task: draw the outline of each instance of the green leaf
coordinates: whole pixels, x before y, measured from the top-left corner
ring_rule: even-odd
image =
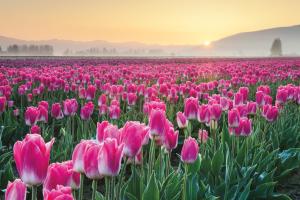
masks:
[[[198,178],[197,174],[193,174],[195,175],[191,175],[187,177],[186,194],[186,198],[189,200],[197,200],[198,193],[199,189]]]
[[[246,141],[244,141],[242,145],[242,146],[237,153],[237,157],[236,159],[239,164],[242,165],[242,163],[243,163],[245,159],[246,147]]]
[[[195,162],[191,164],[188,164],[188,173],[191,174],[197,173],[200,169],[201,165],[201,156],[199,153]]]
[[[159,200],[159,191],[155,176],[155,172],[153,172],[148,183],[146,188],[145,191],[144,191],[142,196],[142,200]]]
[[[239,197],[239,200],[247,200],[250,193],[250,188],[252,181],[252,179],[250,179],[250,180],[243,191]]]
[[[96,200],[105,200],[105,198],[100,192],[96,191],[96,197],[95,195]]]
[[[272,199],[275,200],[292,200],[290,197],[284,194],[272,194]]]
[[[254,192],[254,197],[262,198],[266,198],[271,194],[273,193],[274,187],[275,186],[277,182],[270,182],[262,184],[261,184],[257,186]]]
[[[214,175],[218,175],[219,172],[221,168],[224,161],[224,157],[222,149],[219,149],[214,156],[212,160],[212,168],[211,168]]]

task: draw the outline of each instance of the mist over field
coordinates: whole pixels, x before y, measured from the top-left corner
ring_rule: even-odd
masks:
[[[272,43],[276,38],[280,38],[282,45],[282,52],[283,56],[296,56],[300,55],[300,25],[293,26],[274,28],[250,32],[245,32],[232,35],[206,44],[184,45],[163,45],[155,44],[151,45],[138,42],[124,42],[120,43],[101,40],[87,41],[77,41],[57,39],[30,41],[1,36],[0,37],[0,45],[2,48],[1,56],[22,55],[27,55],[31,56],[38,55],[43,55],[47,56],[51,55],[60,56],[167,56],[201,56],[224,57],[261,57],[270,56],[270,51]],[[29,51],[31,45],[42,46],[49,45],[49,48],[41,52],[37,50]],[[18,49],[13,49],[9,52],[4,52],[8,47],[12,48],[14,44],[18,45]],[[25,50],[19,50],[25,47]]]

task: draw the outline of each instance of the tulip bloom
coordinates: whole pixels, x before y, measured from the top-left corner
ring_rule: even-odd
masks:
[[[234,96],[234,106],[238,106],[243,104],[243,94],[242,94],[238,92],[238,94],[237,92]]]
[[[86,99],[89,101],[94,99],[96,92],[96,87],[93,85],[89,85],[86,91]]]
[[[218,121],[221,117],[222,113],[222,109],[220,105],[218,104],[214,104],[210,106],[211,117],[211,121],[212,120]]]
[[[49,164],[50,154],[51,149],[54,142],[54,138],[49,142],[45,144],[44,140],[40,135],[36,134],[26,134],[24,141],[17,141],[14,145],[13,151],[14,157],[16,164],[17,170],[23,182],[29,185],[38,185],[43,183],[47,173],[47,169]]]
[[[39,126],[35,125],[31,127],[30,132],[32,134],[41,134],[41,130]]]
[[[54,163],[50,164],[47,171],[47,175],[43,184],[43,189],[46,190],[50,190],[54,189],[59,185],[71,187],[76,189],[79,188],[80,180],[80,175],[79,173],[74,171],[72,161],[65,161],[67,162],[59,163]]]
[[[46,109],[47,108],[41,105],[38,106],[39,112],[39,114],[38,121],[42,121],[46,123],[48,122],[48,110]]]
[[[76,99],[68,99],[63,102],[64,114],[67,116],[74,116],[76,113],[78,109],[78,104]]]
[[[211,112],[208,105],[203,105],[199,106],[198,114],[197,117],[199,122],[203,123],[210,124],[211,118]]]
[[[170,152],[177,147],[178,141],[178,137],[179,133],[178,131],[174,131],[174,128],[172,127],[171,126],[167,132],[166,130],[165,136],[163,142],[163,144],[166,150]]]
[[[89,147],[89,146],[93,145],[94,142],[90,140],[82,140],[79,144],[78,143],[74,149],[72,156],[73,166],[74,171],[81,173],[84,173],[84,160],[83,158],[85,153]]]
[[[20,179],[17,179],[13,182],[8,182],[8,183],[5,194],[5,200],[25,200],[26,198],[26,184],[21,181]]]
[[[188,120],[189,119],[197,119],[197,115],[199,104],[198,105],[198,100],[197,98],[189,97],[191,98],[187,98],[185,102],[184,109],[184,113]]]
[[[231,109],[233,110],[229,110],[228,113],[228,126],[231,127],[237,127],[239,126],[240,116],[240,115],[237,109]]]
[[[208,132],[205,130],[200,129],[198,133],[198,140],[202,143],[206,143],[209,137],[208,136]]]
[[[188,121],[185,116],[182,112],[178,112],[176,117],[177,123],[179,128],[186,128],[188,124]]]
[[[101,123],[97,122],[96,137],[97,141],[100,143],[101,143],[107,138],[113,138],[117,139],[118,142],[119,140],[119,130],[117,126],[115,125],[110,124],[108,121],[102,121]]]
[[[93,114],[94,106],[95,105],[91,102],[86,103],[81,109],[80,114],[82,120],[88,120],[90,119],[92,114]]]
[[[128,121],[124,126],[122,129],[120,136],[120,142],[124,144],[124,147],[123,152],[124,150],[124,155],[132,158],[136,156],[141,150],[143,143],[143,142],[145,138],[148,133],[148,129],[144,124],[140,124],[139,122]]]
[[[53,105],[52,103],[51,112],[51,116],[56,119],[62,119],[64,115],[63,114],[60,103],[54,103]]]
[[[98,162],[97,157],[102,147],[102,144],[96,144],[96,143],[88,147],[83,156],[83,162],[84,172],[86,176],[90,179],[99,179],[103,177],[99,172],[98,169]]]
[[[120,170],[121,166],[121,162],[123,155],[123,148],[124,144],[118,145],[117,140],[113,138],[114,139],[107,138],[103,143],[103,145],[98,155],[98,168],[99,174],[110,177],[117,176]]]
[[[107,99],[105,94],[103,94],[99,96],[98,101],[98,106],[100,107],[102,105],[106,105]]]
[[[0,114],[4,112],[6,107],[7,101],[6,102],[6,97],[0,97]]]
[[[267,121],[272,122],[276,120],[278,116],[279,112],[277,107],[275,106],[269,105],[265,105],[264,107],[263,105],[263,110],[262,115]]]
[[[57,185],[55,189],[50,190],[46,190],[43,192],[44,200],[74,200],[73,196],[72,195],[72,189],[69,187],[65,187],[61,185]]]
[[[111,105],[109,108],[109,117],[112,119],[118,119],[120,117],[121,111],[121,110],[119,105]]]
[[[199,150],[199,147],[197,142],[194,138],[190,137],[188,137],[188,138],[184,140],[184,143],[181,152],[181,158],[182,162],[190,164],[195,162],[197,158]]]
[[[252,132],[252,121],[249,119],[245,117],[244,117],[240,119],[239,126],[233,129],[234,134],[237,136],[249,136]]]
[[[165,113],[163,110],[157,109],[152,109],[149,118],[149,123],[150,131],[151,135],[163,136],[165,131],[165,125],[167,122],[166,118]]]
[[[26,111],[25,112],[25,121],[26,125],[31,126],[36,124],[37,123],[40,112],[40,110],[38,108],[34,107],[30,106],[32,107],[27,107]]]
[[[278,89],[277,92],[276,97],[276,101],[282,104],[287,102],[288,95],[288,91],[285,89]]]

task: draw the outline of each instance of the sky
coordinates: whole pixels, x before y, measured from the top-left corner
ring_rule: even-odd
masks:
[[[104,40],[114,42],[129,42],[134,41],[149,44],[161,44],[166,45],[187,44],[191,45],[207,43],[240,32],[253,31],[262,29],[300,24],[300,0],[184,0],[186,1],[178,0],[0,0],[0,35],[10,37],[29,40],[62,39],[81,41],[100,40]]]

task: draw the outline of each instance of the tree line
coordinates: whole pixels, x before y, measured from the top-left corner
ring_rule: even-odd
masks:
[[[53,46],[49,45],[36,45],[30,44],[32,45],[22,45],[12,44],[14,45],[9,45],[6,50],[7,51],[2,50],[1,46],[0,48],[0,52],[1,54],[10,55],[33,55],[46,56],[52,56],[54,51]]]

